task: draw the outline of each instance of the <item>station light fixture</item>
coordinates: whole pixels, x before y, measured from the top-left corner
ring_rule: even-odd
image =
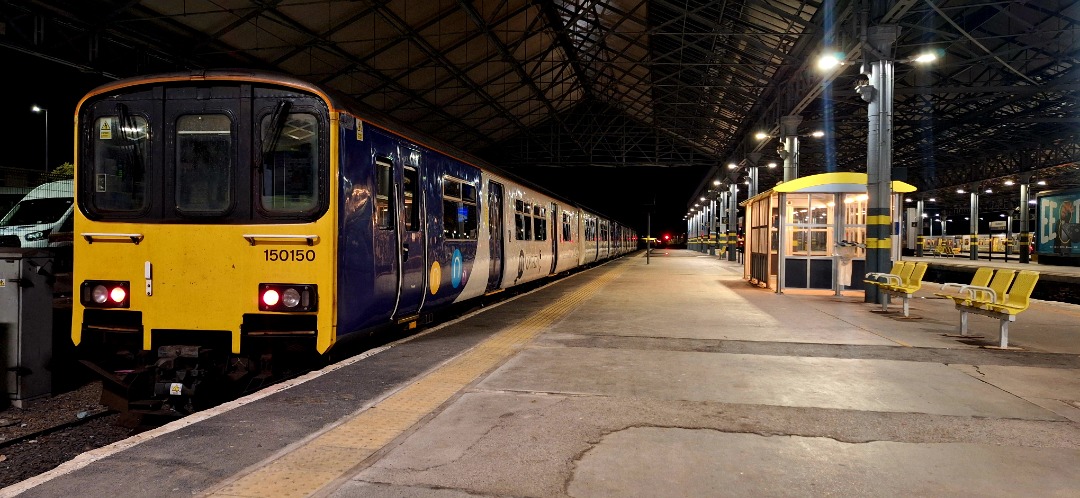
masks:
[[[817,62],[817,67],[822,70],[831,70],[843,64],[843,54],[836,52],[832,52],[821,55]]]
[[[766,164],[768,168],[775,168],[779,165],[775,162],[770,162]]]
[[[1044,180],[1039,180],[1037,183],[1037,185],[1041,186],[1045,186],[1046,185],[1046,181]]]
[[[927,200],[930,202],[936,202],[936,198],[932,197],[931,197]]]
[[[989,194],[993,193],[993,190],[991,188],[987,188],[986,190],[985,188],[985,193]]]
[[[1012,186],[1014,185],[1014,181],[1010,180],[1005,180],[1004,183],[1005,186]]]
[[[728,164],[728,169],[734,170],[735,169],[738,167],[736,163],[733,162]]]
[[[925,51],[902,61],[905,62],[920,64],[927,64],[936,61],[938,58],[938,54],[934,51]]]
[[[755,138],[758,140],[764,140],[771,137],[770,136],[769,134],[764,132],[759,132],[755,134]]]
[[[956,191],[957,194],[962,194],[966,193],[964,189],[960,188],[959,187]]]

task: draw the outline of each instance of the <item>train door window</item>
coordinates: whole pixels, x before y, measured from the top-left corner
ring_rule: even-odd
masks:
[[[475,186],[460,179],[447,176],[444,180],[443,197],[443,215],[444,235],[447,240],[476,240],[478,235],[478,206]]]
[[[407,231],[418,231],[420,226],[419,193],[419,175],[415,167],[406,166],[403,170],[404,217]]]
[[[547,240],[547,226],[546,209],[537,205],[533,207],[534,221],[534,232],[535,240],[542,241]]]
[[[119,116],[106,116],[97,118],[92,130],[91,143],[93,160],[94,184],[91,202],[95,210],[116,212],[129,211],[141,211],[145,208],[147,187],[145,177],[151,154],[150,130],[146,119],[141,116],[132,116],[126,112],[126,107],[121,104],[117,107],[122,111]]]
[[[564,212],[562,218],[562,241],[571,241],[571,223],[569,214]]]
[[[287,113],[288,106],[280,105],[274,112],[263,116],[260,124],[261,159],[261,190],[259,201],[262,209],[268,213],[292,215],[313,212],[319,205],[318,159],[319,155],[319,123],[316,115],[304,113]]]
[[[389,159],[385,158],[378,158],[376,162],[375,191],[374,218],[375,226],[380,229],[388,229],[392,228],[393,220],[391,208],[391,189],[393,185],[392,178],[392,166]]]
[[[177,210],[185,214],[217,215],[225,213],[232,205],[233,159],[233,136],[231,119],[223,114],[180,115],[176,123],[175,194]]]

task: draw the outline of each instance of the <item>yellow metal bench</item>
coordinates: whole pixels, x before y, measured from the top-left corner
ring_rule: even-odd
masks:
[[[927,263],[923,262],[919,262],[909,266],[906,270],[906,276],[901,283],[896,284],[888,283],[879,286],[879,290],[883,293],[882,300],[882,311],[888,311],[888,307],[889,297],[894,296],[903,298],[903,317],[909,317],[909,302],[914,293],[921,289],[923,276],[924,277],[928,267]],[[903,270],[900,275],[905,275]]]
[[[961,311],[961,325],[960,336],[967,336],[968,312],[999,319],[999,347],[1006,350],[1008,346],[1008,323],[1015,321],[1018,314],[1026,310],[1030,304],[1030,297],[1039,278],[1039,273],[1035,271],[1023,270],[1018,273],[1007,293],[987,292],[977,296],[973,294],[971,299],[963,302],[957,301],[956,308]],[[1006,271],[1013,272],[1013,270],[998,270],[997,274]],[[999,277],[995,273],[995,281]]]
[[[960,289],[955,293],[945,293],[943,292],[933,293],[937,296],[952,299],[956,297],[965,295],[966,289],[972,287],[984,287],[988,286],[994,274],[994,269],[990,267],[979,267],[973,276],[971,282],[967,284],[955,283],[944,283],[941,287],[941,291],[947,288],[956,287]]]
[[[894,282],[899,283],[903,281],[902,272],[909,266],[915,264],[904,261],[896,261],[893,265],[889,272],[885,273],[881,272],[874,272],[866,273],[864,277],[864,283],[872,285],[879,286],[885,283]]]

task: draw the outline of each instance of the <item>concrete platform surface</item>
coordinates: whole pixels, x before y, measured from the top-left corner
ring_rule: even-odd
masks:
[[[312,376],[311,380],[205,415],[202,421],[164,431],[82,466],[72,465],[36,482],[0,492],[30,496],[132,496],[513,497],[844,496],[1079,496],[1080,484],[1080,326],[1080,306],[1036,303],[1011,326],[1010,342],[1024,349],[1004,351],[981,348],[997,340],[950,338],[959,316],[944,300],[915,299],[910,320],[877,313],[855,293],[789,292],[779,294],[747,285],[739,265],[688,251],[655,251],[648,264],[641,253],[581,273],[373,355]],[[995,332],[997,327],[974,318],[971,328]]]

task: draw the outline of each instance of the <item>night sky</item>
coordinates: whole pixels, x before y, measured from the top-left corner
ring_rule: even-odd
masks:
[[[73,161],[73,124],[74,110],[78,100],[90,90],[110,80],[100,76],[85,73],[61,64],[48,61],[5,48],[0,48],[0,57],[6,67],[16,69],[8,71],[4,79],[4,94],[9,103],[7,116],[0,121],[0,167],[28,169],[39,171],[45,170],[45,118],[43,114],[33,113],[30,108],[35,104],[48,110],[48,132],[49,144],[48,165],[51,170],[63,163]]]
[[[73,161],[73,124],[74,110],[80,98],[94,88],[111,80],[98,75],[85,73],[61,64],[0,47],[0,57],[6,67],[18,69],[9,72],[4,84],[5,94],[9,98],[8,115],[0,121],[0,167],[45,171],[45,116],[31,111],[33,104],[48,109],[48,169],[52,170],[63,163]],[[685,231],[684,213],[687,200],[706,172],[699,168],[663,168],[625,167],[621,168],[556,168],[514,169],[514,173],[549,190],[632,226],[644,235],[648,216],[651,211],[653,235],[658,236],[667,233],[673,236]]]

